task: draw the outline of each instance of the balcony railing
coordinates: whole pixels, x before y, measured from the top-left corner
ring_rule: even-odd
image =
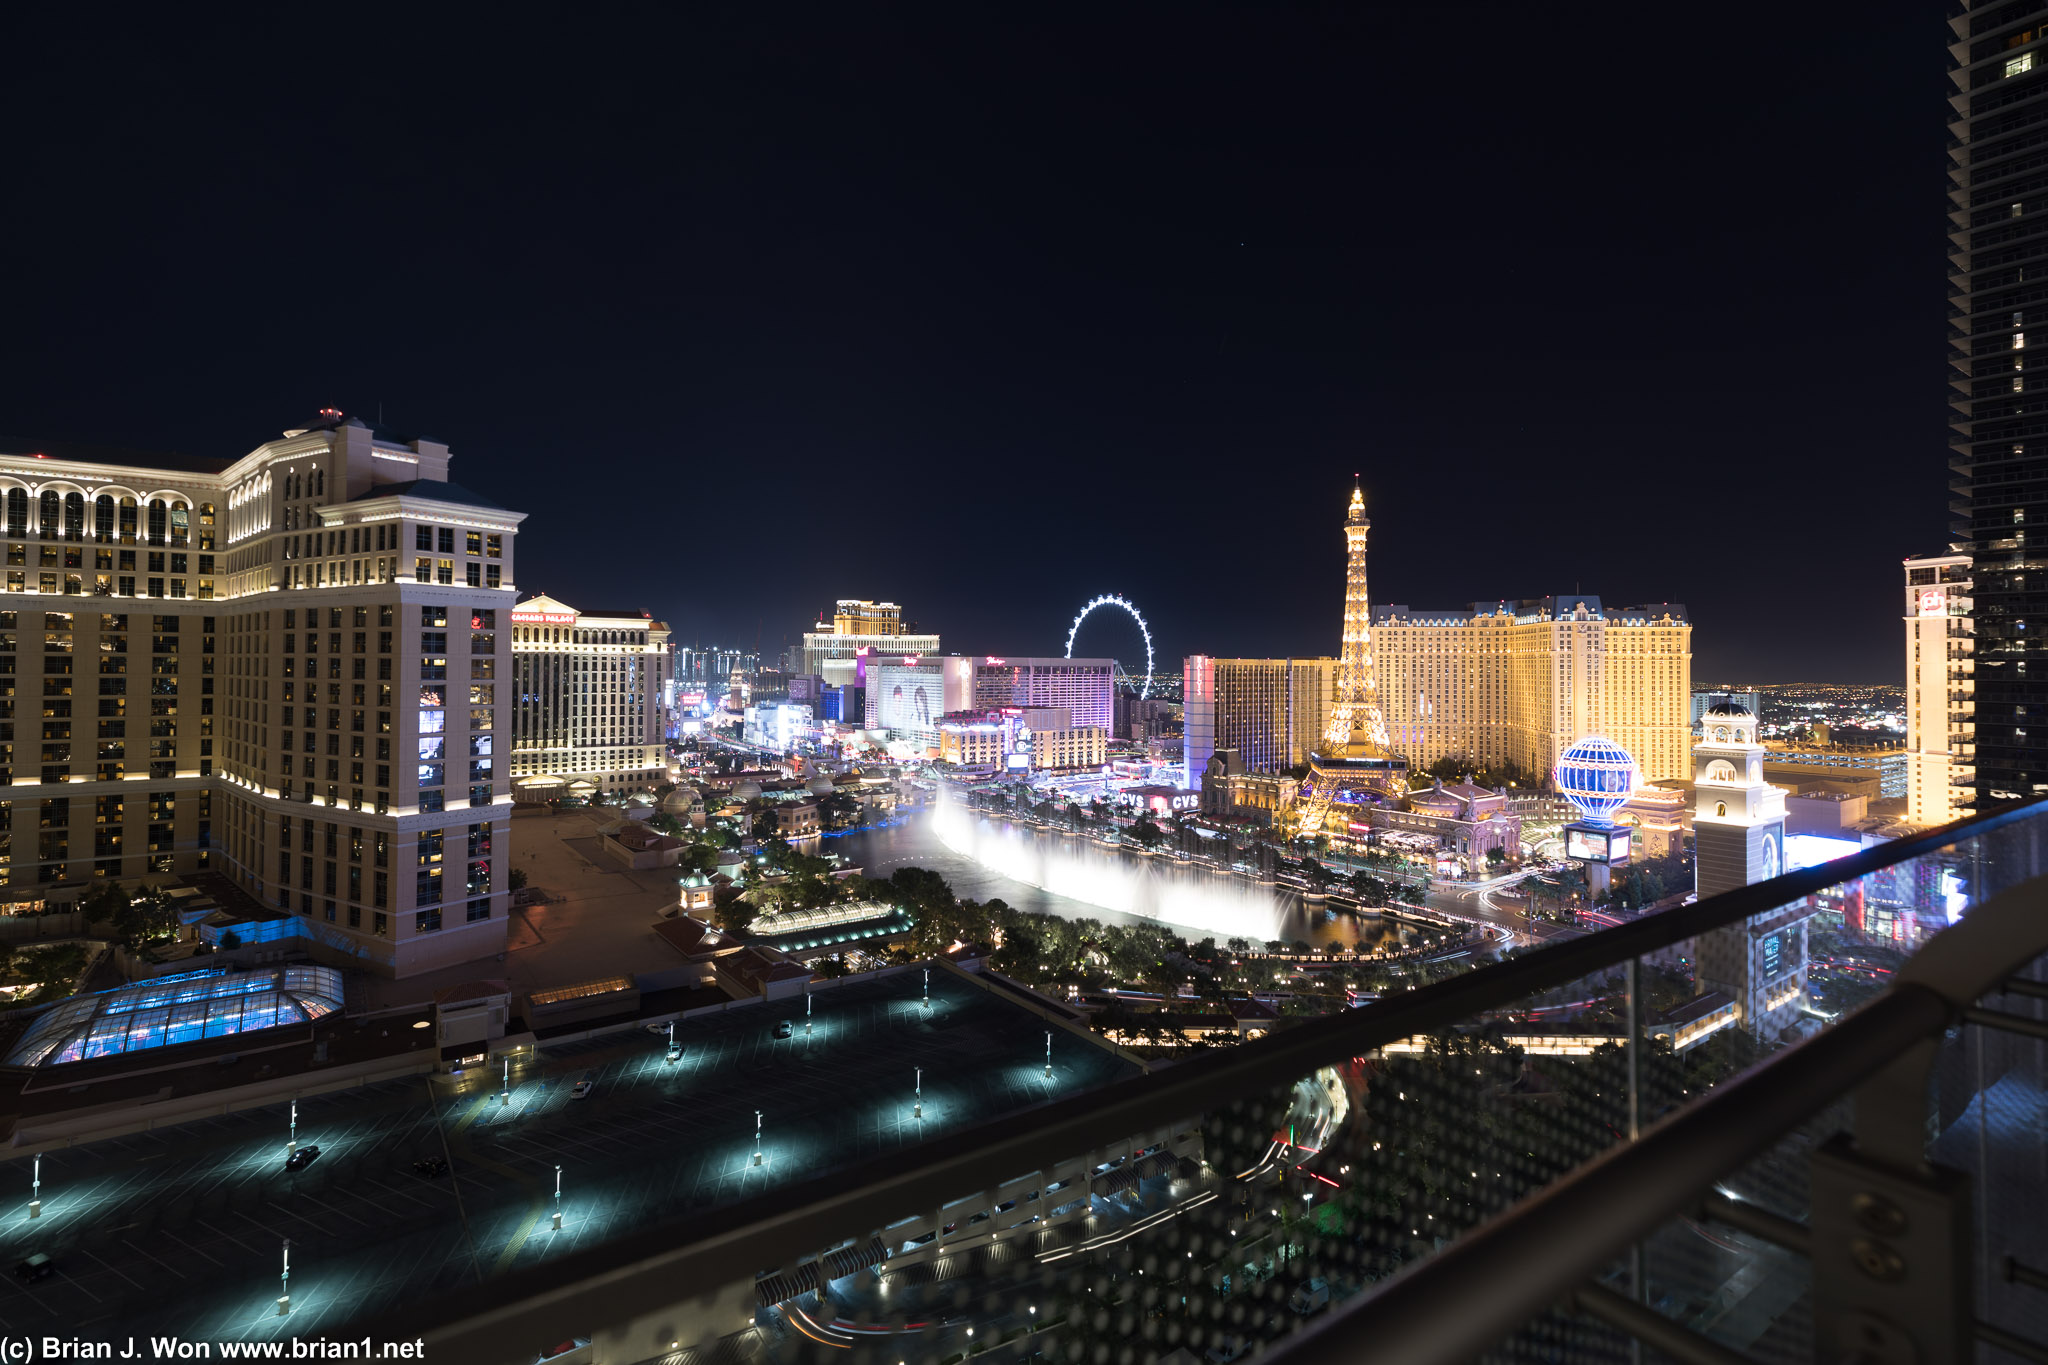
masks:
[[[2048,1359],[2048,1142],[2048,972],[2048,803],[2037,802],[1517,955],[1493,965],[873,1160],[802,1174],[770,1193],[682,1219],[622,1229],[611,1241],[416,1303],[337,1337],[426,1338],[428,1358],[520,1362],[567,1342],[589,1363],[718,1358],[1017,1359],[1141,1361],[1257,1345],[1285,1361],[1627,1360],[1644,1343],[1679,1360],[1964,1361],[1980,1341],[2021,1359]]]

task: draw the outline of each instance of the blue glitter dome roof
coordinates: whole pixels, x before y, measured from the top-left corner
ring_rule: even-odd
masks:
[[[1609,823],[1613,812],[1626,802],[1635,785],[1637,766],[1631,755],[1617,744],[1603,736],[1593,735],[1578,740],[1562,754],[1552,775],[1558,790],[1588,821],[1600,824]]]

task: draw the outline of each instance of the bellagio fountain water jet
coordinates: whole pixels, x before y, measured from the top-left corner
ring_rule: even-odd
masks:
[[[983,816],[949,795],[943,795],[932,817],[932,830],[947,848],[1011,879],[1075,901],[1220,937],[1236,936],[1263,941],[1281,936],[1283,909],[1274,891],[1201,863],[1182,864],[1168,857],[1155,857],[1099,846],[1093,840]]]

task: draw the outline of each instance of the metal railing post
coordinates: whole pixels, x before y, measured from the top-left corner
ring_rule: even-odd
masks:
[[[1641,957],[1631,957],[1626,964],[1626,1128],[1628,1141],[1634,1144],[1641,1136],[1641,1054],[1642,1040]],[[1630,1244],[1628,1254],[1629,1296],[1637,1305],[1648,1302],[1643,1245],[1638,1239]],[[1634,1365],[1640,1365],[1642,1358],[1642,1338],[1633,1332],[1630,1336],[1630,1358]]]

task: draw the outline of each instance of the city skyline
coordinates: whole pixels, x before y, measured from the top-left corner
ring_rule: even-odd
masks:
[[[680,91],[609,44],[584,56],[623,65],[607,103],[527,107],[469,52],[468,35],[427,25],[412,37],[430,88],[364,52],[367,86],[344,112],[291,100],[260,122],[236,117],[237,73],[267,65],[260,33],[166,33],[144,60],[55,44],[12,93],[45,114],[13,177],[24,201],[65,206],[9,224],[28,272],[11,309],[9,443],[73,439],[235,457],[328,403],[461,451],[472,487],[534,514],[530,581],[566,600],[605,600],[625,574],[682,640],[791,643],[835,595],[896,599],[964,650],[1048,650],[1081,601],[1121,591],[1155,620],[1162,658],[1337,651],[1328,629],[1343,546],[1314,512],[1362,473],[1378,531],[1375,585],[1384,600],[1453,608],[1490,592],[1684,602],[1698,623],[1701,676],[1897,680],[1897,563],[1946,548],[1928,330],[1941,281],[1931,264],[1922,185],[1890,168],[1940,159],[1940,123],[1923,115],[1929,34],[1907,15],[1871,15],[1850,35],[1800,13],[1772,45],[1651,15],[1625,34],[1568,15],[1517,26],[1515,49],[1465,52],[1464,95],[1446,101],[1413,55],[1464,44],[1466,16],[1182,16],[1165,62],[1150,22],[1105,16],[1078,48],[1052,27],[916,32],[883,17],[827,16],[775,46],[756,20],[665,31],[639,51],[702,50],[715,58]],[[1019,534],[1015,554],[911,549],[904,513],[959,473],[1023,486],[1046,470],[1065,496],[983,530]],[[1825,610],[1761,610],[1765,582],[1707,572],[1676,547],[1723,530],[1710,491],[1736,469],[1774,596],[1803,595]],[[896,536],[904,553],[854,564],[832,549],[841,531]],[[1821,177],[1782,156],[1788,121],[1835,152]],[[1833,243],[1828,271],[1786,271],[1787,237]],[[1801,553],[1796,530],[1817,520],[1857,530],[1823,554]],[[137,200],[155,205],[147,243],[111,237]],[[765,551],[730,579],[708,572],[718,552],[753,545]],[[593,508],[607,520],[607,555],[571,548]],[[1135,517],[1109,532],[1097,504],[1127,487]],[[135,148],[129,174],[106,175],[102,138]],[[78,279],[94,279],[108,307],[77,309]],[[1399,134],[1426,107],[1431,138]],[[1614,168],[1628,192],[1590,193]],[[1245,549],[1267,574],[1227,567]]]
[[[2038,1173],[2047,1160],[2048,747],[2038,551],[2048,452],[2025,378],[2048,288],[2048,0],[1957,0],[1943,13],[1685,12],[1469,2],[1455,6],[887,7],[349,11],[10,12],[7,390],[0,432],[0,1250],[12,1276],[0,1359],[364,1358],[560,1365],[1045,1362],[1199,1365],[1658,1359],[2048,1358]],[[1935,166],[1947,172],[1945,253],[1930,212]],[[1932,347],[1944,254],[1948,348]]]

